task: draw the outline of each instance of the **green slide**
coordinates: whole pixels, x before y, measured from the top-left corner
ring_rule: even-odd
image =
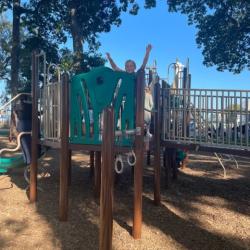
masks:
[[[9,169],[14,168],[22,167],[24,166],[24,162],[23,157],[22,155],[17,155],[19,156],[11,157],[0,157],[0,174],[2,173],[6,173]]]

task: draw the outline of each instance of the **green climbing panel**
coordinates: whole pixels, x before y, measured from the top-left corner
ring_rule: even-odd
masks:
[[[104,109],[112,104],[114,108],[115,116],[115,129],[121,131],[133,129],[135,128],[135,87],[136,79],[134,74],[129,74],[125,72],[116,72],[106,67],[98,67],[87,73],[83,73],[75,76],[71,79],[70,90],[70,142],[77,144],[92,144],[96,145],[101,143],[102,137],[102,113]],[[123,146],[130,146],[133,138],[124,136],[115,142]]]
[[[9,169],[14,168],[22,167],[24,166],[24,162],[23,157],[22,155],[17,155],[19,156],[11,157],[0,157],[0,173],[6,173]]]

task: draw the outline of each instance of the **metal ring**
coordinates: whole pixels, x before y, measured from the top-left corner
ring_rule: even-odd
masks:
[[[123,156],[120,155],[116,156],[115,163],[115,170],[117,174],[119,174],[123,173],[124,168],[123,159],[122,161],[122,157]]]
[[[133,150],[131,151],[127,154],[127,161],[129,165],[130,166],[134,166],[136,163],[136,156]],[[133,161],[131,161],[131,158],[133,158]]]

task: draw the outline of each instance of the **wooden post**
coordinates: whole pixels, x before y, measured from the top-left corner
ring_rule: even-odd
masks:
[[[161,201],[160,188],[160,177],[161,161],[161,157],[160,138],[161,125],[160,122],[160,84],[156,82],[155,87],[155,92],[154,90],[155,95],[154,106],[156,110],[156,112],[154,115],[154,142],[155,146],[154,153],[154,201],[155,205],[159,205]]]
[[[93,177],[94,175],[94,162],[95,152],[94,151],[90,151],[90,177]]]
[[[151,162],[151,152],[149,149],[147,152],[147,165],[150,166]]]
[[[171,160],[171,165],[173,173],[173,180],[176,180],[178,177],[178,171],[176,162],[177,150],[178,149],[174,148],[172,149]]]
[[[61,133],[61,141],[60,164],[60,186],[59,209],[59,218],[62,222],[67,220],[68,212],[68,183],[69,175],[68,177],[69,169],[69,115],[69,85],[68,87],[69,81],[69,76],[65,73],[62,78],[62,110]]]
[[[140,70],[137,75],[136,98],[136,129],[140,130],[140,133],[135,136],[135,148],[136,162],[134,172],[134,210],[133,225],[133,229],[132,233],[134,238],[137,239],[141,238],[142,215],[142,182],[143,174],[144,152],[144,97],[145,93],[144,92],[145,76],[144,71]]]
[[[178,171],[176,163],[176,155],[177,151],[176,148],[168,148],[166,149],[164,154],[166,158],[166,169],[165,167],[166,173],[166,186],[169,187],[170,183],[170,171],[172,171],[172,179],[175,180],[177,179]]]
[[[104,125],[103,132],[102,151],[102,155],[103,159],[102,163],[101,180],[101,185],[100,208],[100,233],[99,250],[112,250],[112,243],[113,221],[113,180],[114,158],[114,113],[112,108],[106,108],[104,111]]]
[[[170,163],[171,165],[170,161],[170,157],[168,151],[168,149],[166,148],[164,148],[164,152],[163,161],[165,172],[165,184],[166,188],[169,188],[170,186],[170,171],[171,173],[170,169],[171,169]]]
[[[96,197],[100,197],[101,180],[101,153],[100,151],[96,151],[95,154],[95,161],[94,178],[94,189],[95,195]]]
[[[38,95],[37,91],[38,83],[38,73],[39,75],[38,68],[38,57],[37,52],[34,51],[32,54],[32,132],[31,153],[32,157],[31,161],[30,178],[30,202],[32,203],[36,201],[37,199],[37,178],[38,156],[38,126],[39,122],[38,117],[38,108],[37,103]]]
[[[69,150],[68,153],[68,165],[69,163],[68,168],[68,185],[70,186],[71,185],[72,175],[72,167],[71,162],[72,154],[72,150]]]

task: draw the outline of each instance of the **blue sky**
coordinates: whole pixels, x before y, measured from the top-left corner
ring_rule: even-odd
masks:
[[[122,24],[118,27],[113,26],[110,33],[99,34],[101,43],[100,52],[105,56],[105,52],[109,52],[118,66],[123,67],[124,63],[127,59],[134,59],[139,67],[141,65],[145,52],[146,44],[151,43],[153,47],[149,61],[149,65],[153,64],[153,60],[157,60],[157,66],[160,77],[166,78],[168,65],[178,59],[184,64],[189,57],[190,63],[190,71],[192,75],[192,88],[209,88],[232,89],[249,89],[250,83],[250,72],[245,71],[238,75],[235,75],[229,72],[220,72],[216,71],[215,67],[206,68],[202,63],[202,57],[201,50],[197,48],[195,41],[196,30],[195,27],[187,25],[187,16],[174,13],[168,13],[165,1],[159,1],[157,7],[149,10],[141,8],[137,16],[133,16],[126,13],[122,15]],[[72,47],[70,39],[67,46]],[[0,81],[0,93],[3,84]],[[108,62],[106,65],[109,66]]]
[[[153,47],[149,62],[150,65],[156,59],[159,76],[165,78],[167,75],[167,66],[178,58],[184,64],[189,57],[190,63],[190,71],[192,75],[192,88],[212,88],[235,89],[249,89],[250,83],[250,72],[244,71],[239,75],[235,75],[229,72],[220,72],[216,71],[215,67],[206,68],[202,63],[203,60],[201,50],[197,48],[195,40],[196,30],[194,26],[187,26],[187,16],[174,13],[168,13],[165,1],[157,1],[161,2],[157,7],[149,10],[140,9],[138,16],[132,16],[128,14],[124,14],[122,18],[122,23],[120,27],[113,27],[110,33],[100,35],[102,45],[100,50],[103,54],[108,51],[120,67],[122,68],[126,59],[134,59],[139,67],[141,65],[147,44],[151,43]]]

